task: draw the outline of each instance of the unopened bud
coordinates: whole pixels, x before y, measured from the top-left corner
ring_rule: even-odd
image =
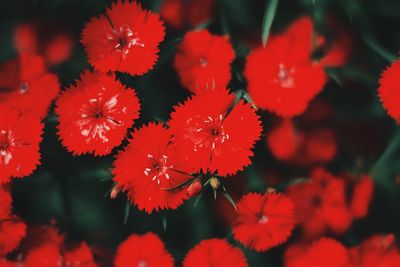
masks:
[[[269,193],[275,193],[277,190],[274,188],[270,187],[268,188],[267,188],[266,192]]]
[[[202,184],[200,179],[195,179],[187,188],[187,194],[190,198],[191,197],[198,195],[202,190],[203,189]]]
[[[219,189],[221,185],[221,183],[218,178],[214,177],[213,177],[211,178],[210,179],[210,186],[215,190]]]
[[[120,193],[122,188],[120,186],[116,185],[112,188],[110,195],[111,199],[115,199],[119,193]]]

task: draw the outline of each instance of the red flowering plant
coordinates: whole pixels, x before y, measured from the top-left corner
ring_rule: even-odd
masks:
[[[146,0],[80,1],[59,0],[55,1],[4,1],[0,13],[0,139],[0,266],[55,267],[165,267],[229,266],[338,267],[400,267],[398,240],[400,220],[400,137],[398,126],[400,119],[400,67],[398,57],[400,39],[392,27],[400,22],[398,1],[272,0],[244,1],[214,0]]]

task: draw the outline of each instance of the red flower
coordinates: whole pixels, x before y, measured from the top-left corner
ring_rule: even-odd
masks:
[[[64,249],[63,254],[63,261],[65,266],[80,267],[97,267],[97,265],[94,261],[91,249],[89,247],[85,242],[82,242],[76,246],[69,249]]]
[[[4,186],[0,186],[0,257],[6,256],[9,253],[15,250],[19,246],[20,242],[25,235],[26,231],[26,225],[17,217],[12,214],[12,199],[9,190],[4,189]]]
[[[46,60],[50,65],[54,65],[59,64],[68,59],[71,55],[73,45],[73,41],[71,37],[66,34],[59,34],[58,36],[55,36],[46,44],[45,49],[45,54]]]
[[[295,211],[297,219],[301,224],[305,234],[310,237],[318,236],[323,233],[328,229],[336,233],[341,233],[348,229],[352,220],[351,214],[347,204],[346,195],[346,184],[343,179],[337,178],[322,169],[316,169],[311,173],[310,181],[293,185],[287,188],[288,195],[292,200],[295,205]]]
[[[289,162],[296,165],[310,165],[318,163],[331,161],[336,155],[337,149],[336,138],[334,132],[330,129],[326,128],[300,129],[296,128],[292,120],[288,119],[284,119],[273,129],[267,133],[267,139],[266,137],[267,144],[273,155],[276,158],[283,161]]]
[[[15,250],[18,246],[26,233],[26,225],[18,217],[13,216],[6,218],[0,218],[0,255],[5,255]]]
[[[85,242],[81,242],[77,244],[65,244],[64,241],[65,237],[59,233],[59,232],[56,228],[48,226],[33,226],[28,231],[28,236],[24,241],[22,247],[24,250],[26,255],[24,261],[24,266],[29,267],[35,267],[39,266],[48,267],[62,266],[81,267],[98,267],[94,260],[91,250]]]
[[[25,24],[18,25],[14,32],[14,42],[16,50],[21,54],[32,53],[42,54],[49,65],[54,65],[59,64],[70,58],[73,46],[73,39],[67,33],[60,33],[58,28],[56,34],[55,34],[48,30],[50,25],[36,25],[32,23],[27,23]]]
[[[74,85],[70,86],[60,97],[57,102],[56,112],[59,116],[59,120],[58,133],[64,146],[75,154],[88,153],[93,153],[96,155],[105,155],[111,153],[112,149],[120,144],[126,135],[127,129],[131,127],[134,120],[139,117],[140,104],[134,90],[126,89],[120,82],[116,80],[114,75],[109,75],[98,73],[93,73],[86,71],[81,75],[81,79]]]
[[[274,112],[283,117],[292,117],[300,114],[304,112],[308,104],[322,89],[326,81],[326,75],[321,65],[313,64],[311,57],[312,53],[312,24],[309,19],[303,18],[298,21],[283,34],[270,38],[266,47],[262,47],[255,50],[248,55],[245,71],[245,75],[248,81],[248,91],[258,107]]]
[[[111,71],[117,71],[126,72],[132,75],[141,75],[151,69],[156,62],[158,57],[158,45],[163,40],[165,33],[163,24],[158,15],[143,9],[136,1],[132,2],[128,1],[118,1],[106,10],[106,14],[99,17],[92,18],[82,31],[82,37],[81,41],[85,48],[90,64],[99,70],[104,72]]]
[[[299,149],[300,145],[304,142],[304,135],[295,130],[292,120],[285,119],[276,127],[270,131],[267,135],[267,142],[268,146],[272,153],[277,159],[282,160],[289,160],[293,158],[296,154]]]
[[[49,267],[62,266],[62,257],[59,246],[57,244],[51,243],[46,243],[30,250],[27,255],[25,259],[24,264],[23,266],[28,267],[39,267],[37,266],[45,267]]]
[[[4,258],[1,258],[0,261],[0,267],[15,267],[19,265],[16,265],[16,263],[10,261]]]
[[[397,60],[383,72],[381,78],[379,82],[380,86],[378,89],[379,96],[382,103],[389,116],[396,120],[397,123],[400,124],[400,107],[399,103],[400,99],[400,60]]]
[[[139,235],[133,234],[119,246],[114,262],[115,267],[138,266],[159,267],[174,267],[174,260],[171,254],[169,254],[165,247],[163,243],[158,236],[150,232],[143,235]]]
[[[233,230],[234,238],[246,246],[257,251],[265,251],[286,241],[294,228],[295,222],[293,207],[292,202],[285,195],[278,193],[266,193],[263,195],[256,193],[247,193],[238,204],[237,216],[233,226]]]
[[[41,140],[41,136],[43,127],[39,119],[28,114],[24,114],[20,115],[16,110],[12,109],[7,106],[0,104],[0,184],[7,182],[10,177],[23,177],[32,173],[40,162],[39,144]]]
[[[238,267],[248,267],[247,261],[244,254],[240,249],[233,246],[229,244],[226,240],[222,239],[209,239],[207,240],[203,240],[190,251],[188,253],[185,258],[183,262],[183,267],[211,267],[215,266],[224,267],[229,267],[233,266]]]
[[[192,177],[188,174],[192,171],[186,166],[187,164],[179,154],[175,145],[171,143],[172,138],[168,130],[161,125],[152,123],[134,132],[128,146],[124,150],[118,154],[114,163],[114,181],[126,191],[128,191],[128,196],[133,203],[137,205],[139,209],[150,213],[154,210],[163,209],[176,209],[185,199],[189,198],[185,190],[180,189],[172,190],[166,190],[176,187]]]
[[[195,26],[199,24],[207,22],[211,18],[213,10],[214,0],[193,0],[189,1],[181,0],[164,0],[160,10],[160,14],[163,19],[171,26],[175,28],[181,28],[187,25],[191,26]]]
[[[181,83],[188,89],[194,93],[197,89],[207,88],[222,87],[227,86],[231,77],[231,71],[230,66],[235,56],[234,51],[226,36],[219,36],[210,34],[207,30],[191,31],[185,35],[178,49],[178,51],[175,57],[174,65],[180,77]]]
[[[343,245],[336,241],[332,239],[328,238],[321,238],[310,246],[293,246],[289,247],[284,256],[285,267],[350,267],[352,266],[349,261],[349,257],[347,249]]]
[[[41,56],[24,54],[18,59],[5,62],[0,66],[0,103],[6,103],[14,107],[23,113],[33,114],[41,118],[45,117],[52,100],[57,96],[59,89],[59,82],[57,76],[48,72],[45,65],[44,59]]]
[[[35,30],[33,26],[29,24],[21,24],[15,29],[14,34],[14,41],[15,47],[18,52],[22,54],[27,53],[36,53],[39,47],[37,35]]]
[[[393,234],[389,234],[387,235],[376,235],[366,240],[358,246],[350,249],[350,257],[352,262],[354,266],[367,267],[383,267],[400,266],[400,251],[396,246],[395,239]]]
[[[364,175],[362,175],[358,182],[355,185],[353,190],[352,199],[350,205],[351,212],[354,218],[361,218],[366,216],[368,212],[369,205],[373,197],[374,185],[373,181],[370,176]]]
[[[9,191],[4,188],[4,185],[3,185],[1,186],[0,187],[0,218],[4,218],[9,216],[11,211],[12,203],[12,198]]]
[[[234,101],[235,97],[225,89],[218,88],[213,90],[199,90],[196,95],[189,99],[183,104],[176,106],[169,122],[177,147],[189,160],[188,164],[192,165],[194,169],[213,172],[218,171],[219,175],[224,176],[235,173],[251,163],[250,158],[253,154],[251,150],[254,146],[255,142],[259,139],[262,130],[261,123],[258,116],[249,103],[247,104],[241,99],[235,106]]]

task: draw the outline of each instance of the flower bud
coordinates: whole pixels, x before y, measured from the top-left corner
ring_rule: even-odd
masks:
[[[197,195],[202,191],[203,187],[200,179],[195,179],[187,188],[187,195],[190,197],[196,196]]]
[[[210,186],[215,190],[219,189],[219,188],[221,184],[221,183],[218,178],[214,177],[210,178]]]

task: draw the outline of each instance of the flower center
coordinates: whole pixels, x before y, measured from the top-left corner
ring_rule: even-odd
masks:
[[[278,77],[277,81],[282,87],[287,88],[292,88],[296,85],[295,84],[293,77],[293,73],[295,72],[295,69],[293,68],[287,68],[284,64],[280,63],[278,66],[278,71],[277,75]]]
[[[200,66],[204,68],[205,66],[206,68],[208,64],[208,60],[204,57],[200,57],[202,58],[199,58],[199,62]]]
[[[162,157],[156,158],[152,154],[148,153],[147,158],[149,161],[149,167],[144,168],[144,175],[149,176],[151,177],[152,181],[156,181],[158,185],[159,184],[160,184],[163,177],[168,180],[170,179],[170,176],[168,172],[173,166],[168,163],[168,157],[165,155],[160,156]]]
[[[269,220],[269,218],[265,215],[263,215],[259,218],[258,223],[261,224],[267,224]]]
[[[29,86],[27,82],[22,82],[19,87],[19,92],[22,94],[26,93],[29,89]]]
[[[226,133],[223,124],[223,115],[219,113],[219,116],[212,118],[214,117],[209,116],[205,119],[201,120],[201,119],[197,120],[190,126],[192,133],[190,137],[194,144],[194,152],[203,147],[211,147],[212,150],[216,150],[217,145],[222,144],[227,140],[229,140],[229,134]],[[188,120],[191,122],[193,120]]]
[[[320,207],[322,204],[322,200],[320,196],[314,196],[311,201],[312,205],[315,207]]]
[[[143,43],[141,43],[139,38],[137,32],[134,32],[129,26],[125,25],[118,28],[120,29],[115,29],[113,30],[113,34],[108,36],[107,38],[111,41],[115,42],[115,48],[117,51],[122,53],[123,58],[125,58],[128,54],[131,47],[136,46],[144,47],[146,45]]]

